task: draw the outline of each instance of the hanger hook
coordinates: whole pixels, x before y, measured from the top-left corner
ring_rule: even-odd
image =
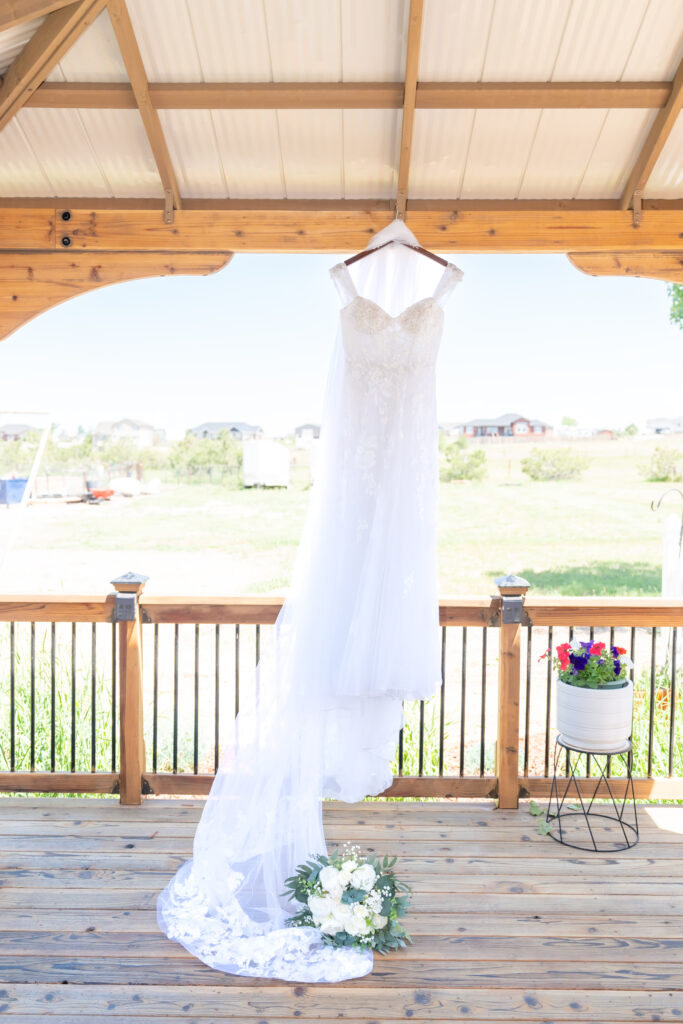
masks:
[[[650,506],[652,511],[657,511],[660,507],[667,496],[672,493],[677,493],[683,500],[683,491],[676,487],[672,487],[663,492],[656,503],[652,501]]]

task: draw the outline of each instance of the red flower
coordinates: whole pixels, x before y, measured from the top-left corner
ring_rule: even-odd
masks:
[[[557,651],[558,657],[562,657],[562,653],[568,653],[571,649],[571,643],[563,643],[565,644],[558,645],[556,649]]]
[[[616,650],[619,655],[623,655],[627,653],[626,649],[621,647],[617,647]]]
[[[604,652],[605,648],[605,644],[601,642],[597,642],[592,645],[590,649],[590,654],[596,656],[600,655]]]

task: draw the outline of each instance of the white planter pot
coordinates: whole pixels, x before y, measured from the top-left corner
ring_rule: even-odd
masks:
[[[558,679],[556,726],[563,740],[571,747],[600,752],[609,752],[625,747],[631,734],[633,705],[633,684],[630,679],[626,686],[616,689],[595,689],[573,686]]]

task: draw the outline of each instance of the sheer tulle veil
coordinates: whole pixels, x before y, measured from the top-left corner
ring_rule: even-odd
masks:
[[[283,895],[285,879],[311,855],[327,852],[322,824],[322,796],[351,800],[382,791],[391,781],[390,765],[402,719],[401,694],[376,679],[372,696],[338,676],[345,644],[344,609],[348,603],[347,537],[356,527],[345,494],[343,398],[347,380],[343,346],[338,335],[333,351],[326,386],[316,477],[311,493],[291,586],[276,623],[270,647],[257,668],[257,697],[241,709],[225,737],[220,765],[195,834],[192,859],[183,864],[157,901],[159,928],[210,966],[231,973],[307,982],[340,980],[365,974],[372,969],[372,953],[323,945],[317,929],[285,927],[294,909]],[[350,267],[357,289],[392,317],[433,291],[440,267],[404,246],[391,244]],[[368,241],[368,249],[393,239],[418,242],[402,221],[395,221]]]

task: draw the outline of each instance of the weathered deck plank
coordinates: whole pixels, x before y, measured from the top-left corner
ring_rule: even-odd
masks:
[[[491,803],[325,805],[326,834],[330,843],[349,839],[369,849],[399,855],[401,875],[413,886],[412,946],[386,958],[377,958],[372,975],[339,985],[295,985],[232,977],[211,970],[158,932],[154,907],[159,890],[190,852],[202,802],[152,799],[133,809],[109,800],[0,798],[0,1013],[15,1024],[100,1024],[103,1014],[117,1024],[141,1024],[155,1020],[201,1024],[223,1020],[248,1024],[289,1024],[295,1019],[393,1024],[410,1019],[444,1021],[457,1019],[522,1024],[572,1020],[600,1024],[654,1020],[683,1022],[683,807],[639,807],[641,842],[631,851],[596,855],[568,849],[537,833],[528,811],[497,811]]]

